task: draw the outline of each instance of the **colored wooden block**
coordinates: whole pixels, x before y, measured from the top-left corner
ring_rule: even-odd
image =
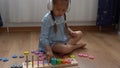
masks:
[[[62,59],[58,58],[56,61],[56,64],[61,64],[62,63]]]
[[[57,63],[56,64],[57,59],[55,58],[51,58],[51,63],[52,65],[56,65]]]
[[[2,58],[0,58],[0,61],[2,61]]]
[[[13,58],[17,58],[17,55],[15,54],[11,57]]]
[[[90,54],[89,59],[94,59],[95,57],[91,55]]]
[[[70,55],[70,58],[75,58],[75,55]]]
[[[44,57],[39,57],[40,62],[41,61],[44,60]]]
[[[3,62],[6,62],[10,59],[7,58],[3,58]]]
[[[36,51],[35,50],[31,50],[31,53],[35,53]]]
[[[51,63],[47,63],[47,61],[45,61],[44,65],[40,63],[44,62],[43,61],[39,61],[39,68],[52,68],[50,67],[54,68],[58,68],[57,67],[61,68],[62,67],[66,67],[77,66],[78,64],[78,63],[75,58],[68,58],[69,62],[70,61],[72,62],[70,64],[66,63],[68,64],[62,64],[52,65]],[[34,61],[34,68],[38,68],[37,65],[37,61]],[[21,63],[23,64],[23,68],[26,68],[26,63],[25,62]],[[28,66],[28,68],[32,68],[32,63],[31,65],[29,61]]]
[[[25,51],[24,54],[24,55],[28,55],[29,53],[29,51]]]
[[[20,55],[22,56],[19,56],[19,58],[24,58],[24,55]]]

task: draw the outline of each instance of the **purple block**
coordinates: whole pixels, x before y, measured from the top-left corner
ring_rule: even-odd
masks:
[[[35,53],[36,51],[35,50],[31,50],[31,53]]]

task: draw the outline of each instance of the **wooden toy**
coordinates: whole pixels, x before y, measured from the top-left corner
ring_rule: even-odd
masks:
[[[15,54],[11,57],[13,58],[17,58],[17,55]]]
[[[78,55],[78,56],[83,57],[83,54],[81,53],[79,54]]]
[[[55,66],[54,64],[53,66],[51,63],[48,63],[48,60],[39,61],[39,62],[38,61],[34,61],[34,68],[44,68],[48,68],[53,67],[51,68],[59,67],[63,67],[76,66],[78,65],[78,62],[74,59],[76,58],[66,58],[66,59],[65,63],[66,62],[67,63],[63,64],[60,64],[60,63],[59,60],[61,61],[62,60],[64,59],[61,59],[61,60],[60,59],[58,60],[57,59],[58,64],[55,64],[57,62],[54,61]],[[32,68],[32,63],[30,62],[29,61],[28,66],[30,68]],[[26,64],[27,65],[24,61],[23,63],[23,68],[26,68]],[[38,62],[39,64],[39,67],[38,66]],[[56,58],[52,59],[55,60],[55,59]],[[66,61],[69,61],[67,62]]]
[[[87,54],[82,53],[78,54],[78,56],[83,57],[88,57],[88,54]]]
[[[36,51],[35,50],[31,50],[31,53],[35,53]]]
[[[3,62],[6,62],[10,59],[7,58],[3,58]]]
[[[34,68],[34,55],[32,55],[32,68]]]
[[[61,64],[62,63],[62,59],[58,58],[56,61],[57,64]]]
[[[2,61],[2,58],[0,58],[0,61]]]
[[[90,54],[89,59],[94,59],[95,57],[91,55]]]
[[[24,54],[26,57],[26,68],[28,68],[28,57],[29,51],[25,51]]]
[[[56,65],[57,64],[56,61],[57,60],[54,56],[54,58],[51,58],[51,63],[52,65]]]
[[[37,67],[39,68],[39,55],[37,58]]]
[[[70,58],[75,58],[75,56],[74,55],[70,55]]]
[[[16,68],[18,67],[14,64],[10,66],[12,67],[10,68]]]
[[[23,68],[23,65],[19,64],[18,63],[17,68]]]
[[[24,58],[24,55],[20,55],[19,58]]]
[[[18,64],[15,64],[11,65],[11,68],[23,68],[23,65]]]
[[[87,54],[83,54],[83,57],[88,57],[88,55]]]

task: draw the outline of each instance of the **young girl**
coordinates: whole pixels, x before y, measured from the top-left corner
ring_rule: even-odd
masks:
[[[49,8],[50,11],[44,16],[42,20],[41,31],[39,45],[39,50],[45,51],[46,53],[49,57],[53,57],[53,52],[64,54],[65,54],[69,53],[75,49],[84,47],[86,45],[85,43],[75,44],[81,39],[82,35],[82,32],[80,31],[73,31],[69,28],[68,27],[66,23],[65,24],[66,18],[66,14],[65,14],[68,9],[68,8],[70,4],[70,0],[50,0],[50,2],[48,6]],[[49,7],[51,3],[53,3],[52,4],[52,8],[50,7]]]

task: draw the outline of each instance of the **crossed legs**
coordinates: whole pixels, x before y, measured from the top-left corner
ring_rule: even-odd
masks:
[[[81,38],[83,34],[81,31],[75,31],[76,35],[75,37],[70,37],[67,43],[67,44],[60,43],[56,43],[53,47],[52,49],[53,51],[58,53],[65,54],[69,53],[75,49],[80,48],[85,46],[87,44],[83,43],[77,44],[77,43]]]

